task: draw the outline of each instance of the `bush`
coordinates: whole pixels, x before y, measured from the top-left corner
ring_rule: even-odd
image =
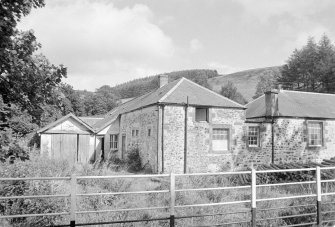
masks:
[[[22,161],[18,159],[12,163],[8,160],[4,162],[0,165],[0,176],[5,178],[12,177],[18,178],[31,177],[70,176],[71,169],[66,161],[59,161],[37,156],[30,154],[31,158],[30,160]],[[68,210],[68,203],[67,199],[61,198],[33,198],[29,199],[9,199],[0,201],[0,215],[36,214],[41,213],[50,213],[63,212]],[[46,195],[55,194],[63,194],[68,193],[69,189],[68,183],[63,181],[45,181],[38,180],[34,181],[2,181],[0,185],[0,196],[8,197],[9,196],[38,195],[44,194]],[[46,226],[56,224],[63,217],[55,216],[45,216],[41,217],[29,217],[8,219],[8,224],[14,227],[19,226]]]
[[[139,148],[134,148],[130,150],[127,157],[128,171],[133,172],[137,172],[141,170],[142,170],[142,162],[139,151]]]

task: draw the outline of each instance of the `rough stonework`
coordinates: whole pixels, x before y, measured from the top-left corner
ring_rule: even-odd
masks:
[[[307,143],[307,119],[287,118],[280,118],[274,120],[274,159],[275,163],[304,162],[314,161],[315,162],[319,162],[323,159],[328,159],[335,156],[335,120],[323,120],[323,141],[323,146],[317,147],[309,147]],[[259,148],[249,148],[250,153],[245,153],[243,159],[250,160],[250,163],[261,164],[266,164],[271,163],[272,158],[271,123],[260,123],[260,139],[261,143]]]
[[[139,149],[143,167],[146,166],[146,168],[151,167],[153,171],[157,172],[157,136],[158,106],[152,106],[121,115],[120,125],[119,148],[119,153],[120,157],[126,159],[129,151],[137,148]],[[125,153],[122,153],[121,142],[122,144],[122,135],[126,135],[126,142]],[[136,135],[136,130],[138,130],[138,135]]]
[[[187,172],[197,172],[220,171],[238,167],[237,158],[240,151],[244,151],[246,147],[244,137],[245,123],[245,115],[244,110],[223,108],[209,108],[209,122],[204,121],[198,122],[195,119],[195,107],[188,107],[188,119],[187,142],[187,159],[186,168]],[[184,171],[184,133],[185,107],[177,106],[165,106],[164,111],[164,172],[174,171],[180,173]],[[229,129],[229,150],[221,153],[214,153],[212,150],[212,127]]]

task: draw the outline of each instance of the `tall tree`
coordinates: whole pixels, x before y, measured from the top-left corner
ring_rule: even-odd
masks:
[[[22,149],[18,149],[18,137],[21,137],[33,131],[38,127],[45,125],[48,121],[59,116],[62,98],[59,96],[58,87],[63,77],[66,77],[66,69],[63,65],[57,66],[50,63],[44,55],[35,53],[40,47],[32,30],[28,31],[19,31],[16,27],[17,23],[21,18],[29,13],[31,9],[44,6],[44,0],[1,0],[0,9],[0,132],[0,151],[1,157],[17,156],[14,151],[22,152]]]
[[[247,103],[247,102],[241,93],[237,91],[237,89],[231,81],[228,81],[221,89],[220,94],[230,99],[243,105]]]
[[[74,113],[77,116],[84,116],[85,114],[84,105],[83,101],[80,96],[80,94],[76,91],[74,90],[72,86],[68,84],[62,83],[60,86],[60,90],[63,95],[62,97],[63,109],[63,115],[65,115],[69,113],[70,112]]]
[[[279,83],[283,84],[284,88],[289,89],[308,91],[335,93],[335,49],[329,38],[324,34],[319,43],[315,42],[314,38],[309,38],[307,44],[300,49],[296,49],[289,58],[287,62],[283,67],[282,74],[278,79]]]

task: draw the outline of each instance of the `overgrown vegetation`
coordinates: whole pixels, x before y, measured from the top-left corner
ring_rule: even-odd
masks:
[[[142,161],[140,156],[139,149],[137,148],[133,148],[128,152],[127,159],[127,163],[129,167],[128,170],[131,172],[137,172],[141,170],[142,168]]]
[[[68,176],[72,174],[89,176],[129,174],[123,169],[119,172],[112,170],[111,166],[106,163],[101,166],[86,165],[71,167],[67,161],[53,160],[46,157],[41,157],[33,153],[30,160],[24,161],[17,160],[12,164],[5,162],[0,167],[0,177],[29,177]],[[78,197],[77,206],[80,210],[91,210],[89,211],[124,209],[140,207],[160,207],[165,206],[169,207],[170,199],[169,193],[153,193],[148,195],[142,194],[83,196]],[[289,215],[312,213],[316,211],[316,198],[303,198],[297,199],[267,201],[257,203],[258,211],[257,219],[266,219],[280,217],[284,219],[272,219],[261,222],[262,226],[274,226],[295,224],[312,221],[314,216],[304,216],[292,218],[284,218]],[[115,192],[153,190],[169,190],[170,183],[168,178],[162,178],[157,176],[149,179],[139,178],[91,179],[78,180],[77,193]],[[176,216],[184,216],[227,213],[242,211],[247,212],[233,214],[181,219],[176,220],[177,226],[200,225],[207,225],[250,220],[250,203],[244,203],[225,206],[216,206],[185,208],[176,208]],[[69,211],[70,200],[62,198],[42,198],[40,199],[13,199],[0,201],[0,215],[65,212]],[[0,184],[0,196],[12,196],[50,194],[67,194],[70,190],[70,181],[7,181]],[[176,205],[201,204],[250,200],[250,188],[244,189],[176,192]],[[94,214],[77,214],[77,223],[87,223],[135,219],[146,219],[169,216],[169,209],[155,209],[146,211],[128,211]],[[176,176],[176,189],[224,187],[242,185],[234,176]],[[314,183],[304,185],[296,185],[265,187],[258,189],[257,198],[272,198],[315,193]],[[41,226],[61,224],[68,224],[70,220],[65,216],[56,216],[10,219],[6,224],[10,226]],[[265,175],[259,175],[259,184],[312,180],[313,173],[309,172],[300,173],[300,179],[296,178],[297,175],[281,173],[276,176],[272,174]],[[167,221],[156,221],[128,224],[123,226],[169,226]],[[323,190],[328,193],[335,190],[334,183],[323,184]],[[294,205],[313,204],[309,206],[293,208],[275,209]],[[324,197],[325,202],[335,202],[332,197]],[[117,164],[127,165],[113,158]],[[327,209],[334,209],[334,205],[327,205]],[[325,218],[330,219],[332,214],[325,214]],[[133,158],[137,160],[137,155],[135,151]]]

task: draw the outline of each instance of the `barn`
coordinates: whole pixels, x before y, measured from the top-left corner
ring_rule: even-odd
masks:
[[[60,159],[65,159],[72,163],[85,163],[94,162],[96,158],[95,149],[94,149],[97,144],[96,136],[92,126],[98,121],[102,118],[92,117],[77,117],[71,113],[54,122],[39,130],[38,133],[41,137],[41,154],[46,154],[50,157]]]

